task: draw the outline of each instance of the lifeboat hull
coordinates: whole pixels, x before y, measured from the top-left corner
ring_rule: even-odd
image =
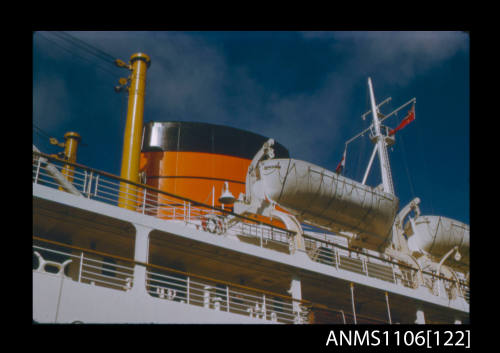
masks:
[[[467,266],[469,265],[470,233],[469,226],[461,222],[442,216],[419,216],[414,221],[416,230],[414,233],[409,221],[404,225],[405,233],[408,237],[408,245],[411,251],[417,251],[422,250],[439,259],[454,247],[458,245],[458,250],[462,258],[458,262]]]
[[[266,196],[297,217],[299,220],[336,231],[350,232],[356,234],[366,247],[377,249],[390,240],[391,232],[399,201],[396,196],[357,182],[353,180],[305,161],[290,159],[271,159],[260,163],[260,176]]]

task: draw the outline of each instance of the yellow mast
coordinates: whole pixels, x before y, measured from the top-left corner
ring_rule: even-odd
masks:
[[[146,72],[151,62],[149,56],[143,53],[136,53],[131,56],[129,66],[120,60],[116,61],[117,66],[126,68],[132,71],[130,78],[127,117],[124,138],[121,169],[121,178],[137,183],[139,182],[139,167],[140,159],[141,139],[143,124],[144,101],[146,81]],[[136,200],[137,188],[129,184],[122,182],[120,185],[120,191],[119,206],[133,211],[136,207]],[[127,81],[120,79],[122,85]],[[117,91],[122,90],[119,86]]]
[[[64,155],[66,160],[72,163],[76,163],[76,155],[79,141],[81,137],[78,133],[74,132],[68,132],[64,135],[65,141],[65,148]],[[65,165],[62,173],[70,183],[73,181],[73,174],[74,167],[69,165]]]
[[[65,148],[63,156],[63,159],[69,162],[74,163],[76,162],[78,143],[82,137],[78,133],[74,132],[67,132],[64,136],[66,142],[60,143],[54,138],[50,138],[50,143],[54,145]],[[61,172],[70,183],[73,181],[74,167],[68,164],[65,164]],[[59,190],[63,190],[65,189],[59,186]]]

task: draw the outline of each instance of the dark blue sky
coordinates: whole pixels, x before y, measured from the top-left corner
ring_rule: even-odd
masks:
[[[33,124],[61,141],[66,131],[78,131],[86,145],[79,149],[77,162],[118,175],[120,171],[122,144],[126,113],[126,94],[113,92],[119,78],[128,76],[128,72],[105,61],[107,54],[126,61],[137,51],[145,52],[153,60],[147,74],[145,121],[198,121],[233,126],[274,138],[288,148],[292,156],[334,170],[342,155],[345,141],[369,125],[370,119],[363,121],[360,115],[369,109],[367,77],[372,77],[377,102],[392,96],[392,101],[381,108],[382,113],[388,113],[412,98],[416,98],[416,120],[396,134],[396,143],[389,151],[395,188],[402,207],[415,196],[421,197],[421,208],[424,214],[443,215],[469,224],[469,126],[469,36],[461,32],[91,32],[68,32],[72,38],[53,32],[36,32],[33,37]],[[362,179],[372,148],[371,142],[366,137],[349,145],[345,175],[358,181]],[[33,141],[43,152],[54,153],[58,150],[33,129]],[[377,158],[367,183],[374,186],[381,182]],[[407,113],[405,109],[397,115],[386,120],[387,125],[395,127]],[[80,39],[106,54],[91,55],[83,43],[73,38]]]

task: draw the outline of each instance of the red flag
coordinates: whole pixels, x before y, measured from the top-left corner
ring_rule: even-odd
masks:
[[[342,172],[342,171],[345,167],[346,150],[345,148],[342,159],[341,160],[336,168],[335,172],[337,173],[337,174]]]
[[[403,128],[415,119],[415,105],[414,103],[408,114],[395,129],[393,129],[389,132],[389,136],[391,136]]]

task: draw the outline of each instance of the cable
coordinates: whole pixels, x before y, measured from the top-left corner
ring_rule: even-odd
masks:
[[[429,172],[428,161],[426,157],[425,153],[423,153],[424,150],[422,146],[423,146],[422,139],[422,132],[419,124],[416,124],[417,135],[417,148],[419,152],[419,156],[423,162],[424,169],[425,173],[429,176]],[[434,193],[432,185],[434,184],[431,182],[428,183],[430,191],[428,195],[430,203],[430,207],[432,214],[435,214],[434,209],[433,197]],[[432,178],[428,177],[428,180],[432,180]]]
[[[402,155],[403,162],[406,172],[413,200],[415,198],[415,194],[412,181],[407,162],[406,157],[406,153],[402,136],[400,134],[399,139],[401,140],[402,152],[403,152]]]
[[[117,74],[100,65],[96,62],[93,62],[89,59],[78,54],[62,44],[57,42],[38,31],[38,35],[42,38],[48,41],[72,55],[73,55],[81,59],[89,64],[98,68],[109,74],[114,78],[116,78]]]
[[[39,127],[34,123],[33,122],[33,126],[36,131],[34,132],[38,135],[42,137],[44,137],[50,140],[54,136],[51,136],[46,132]],[[81,141],[80,140],[79,146],[86,147],[88,147],[89,146],[85,143]]]
[[[33,122],[34,131],[38,137],[38,138],[32,140],[38,145],[42,144],[47,148],[53,148],[53,145],[49,142],[51,137],[45,131],[40,128],[34,123]]]
[[[53,32],[53,34],[64,40],[65,40],[87,52],[96,57],[104,61],[104,62],[113,64],[116,58],[116,56],[109,54],[98,48],[91,45],[86,42],[67,33],[62,31],[60,32]]]
[[[39,131],[35,133],[39,134],[41,136],[46,137],[50,139],[52,137],[50,136],[44,131],[40,128],[34,123],[33,124],[34,128]]]

